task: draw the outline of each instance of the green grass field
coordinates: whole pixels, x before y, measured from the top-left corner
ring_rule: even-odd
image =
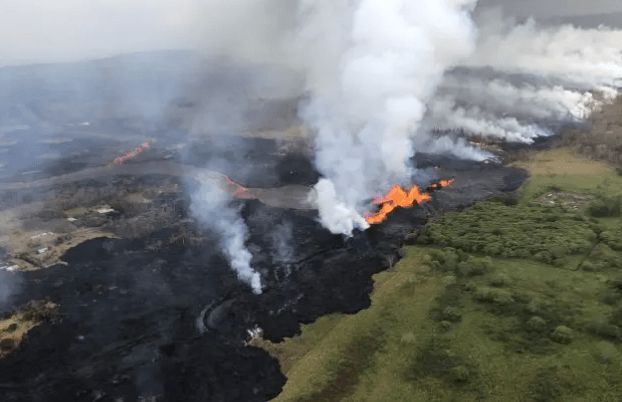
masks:
[[[304,327],[301,335],[279,344],[257,342],[279,359],[289,381],[278,401],[622,401],[622,221],[618,195],[622,193],[622,177],[607,165],[583,159],[564,149],[540,152],[523,165],[532,175],[514,200],[487,201],[460,213],[448,214],[426,226],[419,238],[421,245],[406,247],[403,251],[404,257],[392,270],[376,275],[371,307],[354,315],[331,315]]]

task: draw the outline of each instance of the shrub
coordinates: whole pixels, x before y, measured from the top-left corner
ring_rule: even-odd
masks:
[[[460,262],[457,267],[458,273],[463,276],[476,276],[483,275],[488,272],[492,269],[492,259],[489,257],[480,258],[469,256],[466,261]]]
[[[582,262],[580,268],[584,271],[589,272],[593,272],[597,270],[597,267],[590,261],[585,260],[585,261]]]
[[[557,401],[563,393],[566,387],[560,383],[560,379],[558,377],[556,368],[539,369],[534,375],[534,379],[530,384],[528,393],[531,400],[538,402],[548,402]]]
[[[620,328],[617,326],[608,322],[604,317],[600,317],[593,320],[587,324],[587,330],[593,334],[601,337],[615,340],[620,338],[621,334]]]
[[[619,302],[622,297],[622,294],[616,289],[607,289],[603,295],[602,297],[602,301],[604,304],[611,305],[615,305]]]
[[[497,242],[491,242],[484,247],[482,251],[484,253],[488,255],[501,255],[503,251],[503,246],[501,243]]]
[[[433,261],[433,267],[439,269],[443,271],[454,271],[456,268],[460,259],[460,257],[456,250],[452,248],[445,248],[442,250],[433,250],[431,253],[431,257]]]
[[[537,260],[544,263],[551,263],[553,260],[553,255],[548,251],[542,251],[535,254],[534,257]]]
[[[539,300],[532,300],[525,306],[525,310],[529,313],[533,315],[537,315],[540,316],[544,313],[543,312],[547,311],[547,303],[545,303]]]
[[[475,291],[474,296],[475,300],[480,302],[491,303],[501,305],[506,305],[515,302],[510,292],[501,289],[486,287],[480,287]]]
[[[601,363],[606,364],[610,364],[616,362],[619,358],[619,353],[616,347],[612,343],[604,341],[600,341],[596,346],[595,355],[596,359]]]
[[[410,332],[403,334],[400,340],[402,342],[400,343],[410,344],[414,344],[416,341],[416,337],[413,332]]]
[[[589,214],[594,217],[617,217],[621,215],[622,211],[622,198],[620,195],[614,196],[605,195],[601,195],[589,205],[588,210]]]
[[[447,307],[443,310],[442,315],[442,317],[444,321],[455,322],[459,322],[462,318],[462,314],[460,310],[458,308],[454,307]]]
[[[416,356],[409,369],[406,374],[408,378],[415,380],[419,380],[426,377],[434,377],[438,379],[458,386],[473,382],[478,379],[478,373],[477,366],[473,365],[471,361],[463,356],[451,350],[449,340],[441,336],[434,336],[428,340],[425,345],[420,346],[417,350]]]
[[[622,251],[622,228],[618,228],[620,229],[609,231],[604,231],[599,234],[599,240],[606,244],[614,250],[618,251]]]
[[[502,287],[506,286],[510,284],[510,279],[507,275],[503,274],[498,274],[493,276],[490,280],[490,285],[496,287]]]
[[[622,326],[622,303],[618,303],[618,304],[614,309],[611,315],[611,317],[610,322],[616,325],[621,326]]]
[[[607,245],[603,243],[598,243],[593,249],[588,258],[589,261],[597,268],[603,269],[606,268],[622,268],[622,260],[621,256]]]
[[[561,325],[557,327],[554,330],[551,335],[551,339],[556,342],[562,344],[568,344],[572,341],[573,337],[573,330],[566,326]]]
[[[468,368],[463,365],[459,365],[459,366],[454,367],[449,371],[450,378],[453,382],[462,383],[468,382],[470,378],[470,372]]]
[[[526,325],[528,330],[532,332],[541,332],[545,330],[547,325],[546,321],[542,318],[538,316],[533,316],[527,321]]]
[[[440,322],[440,326],[442,330],[446,332],[450,330],[452,326],[452,323],[449,321],[444,320]]]

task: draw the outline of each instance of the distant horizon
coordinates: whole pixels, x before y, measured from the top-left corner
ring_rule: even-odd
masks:
[[[26,61],[22,63],[0,64],[0,69],[8,68],[33,67],[51,65],[76,64],[104,61],[111,59],[136,56],[144,54],[145,55],[164,53],[172,53],[177,52],[182,53],[190,53],[199,54],[199,50],[188,48],[163,48],[159,49],[141,50],[114,53],[106,55],[102,55],[73,59],[54,61]]]
[[[0,67],[83,62],[137,53],[173,50],[187,50],[200,49],[205,38],[210,38],[203,30],[219,23],[210,20],[209,5],[198,0],[181,0],[173,6],[165,0],[102,3],[96,2],[86,5],[80,0],[63,0],[52,5],[35,4],[33,0],[4,0],[3,12],[0,16]],[[498,6],[502,7],[506,14],[522,18],[534,16],[538,19],[560,20],[593,16],[608,15],[608,23],[613,19],[617,25],[618,13],[620,22],[618,26],[622,26],[622,4],[617,0],[596,0],[587,5],[581,0],[550,0],[545,2],[532,0],[519,2],[504,0],[480,0],[477,10]]]

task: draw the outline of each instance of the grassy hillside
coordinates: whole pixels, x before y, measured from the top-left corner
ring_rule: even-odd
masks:
[[[608,165],[583,159],[566,148],[536,154],[522,165],[533,174],[515,199],[491,200],[460,213],[449,214],[427,225],[419,236],[420,244],[403,249],[404,258],[391,270],[377,275],[371,308],[354,315],[332,315],[305,327],[301,335],[279,344],[258,343],[278,357],[289,380],[277,401],[476,401],[622,401],[622,219],[620,213],[622,178]]]

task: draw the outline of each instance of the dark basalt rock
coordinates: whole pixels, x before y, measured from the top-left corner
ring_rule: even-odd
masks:
[[[434,194],[434,200],[424,206],[394,212],[388,221],[350,239],[330,234],[319,225],[315,212],[275,209],[252,200],[241,203],[243,216],[249,227],[249,248],[255,252],[253,264],[261,272],[265,287],[263,295],[255,295],[235,277],[220,254],[216,239],[206,234],[201,242],[182,245],[166,241],[181,231],[201,231],[186,219],[187,208],[179,208],[179,224],[156,231],[138,240],[108,239],[90,240],[68,251],[64,258],[67,264],[22,274],[23,288],[13,304],[17,306],[34,299],[47,299],[59,305],[56,318],[32,330],[18,350],[0,361],[0,401],[92,401],[137,400],[142,396],[164,401],[265,401],[277,395],[285,382],[277,361],[263,350],[245,345],[251,328],[260,327],[265,338],[276,342],[299,333],[301,323],[309,323],[326,314],[338,312],[354,313],[369,306],[374,275],[399,259],[399,249],[407,235],[424,224],[430,216],[467,207],[478,200],[516,189],[526,177],[524,171],[493,165],[457,162],[445,159],[435,173],[440,177],[455,177],[457,182],[451,188]],[[272,232],[283,224],[291,227],[287,260],[280,260]],[[306,163],[284,158],[283,171],[301,171]],[[296,174],[291,182],[312,183],[316,177]],[[275,181],[286,180],[277,173]]]

